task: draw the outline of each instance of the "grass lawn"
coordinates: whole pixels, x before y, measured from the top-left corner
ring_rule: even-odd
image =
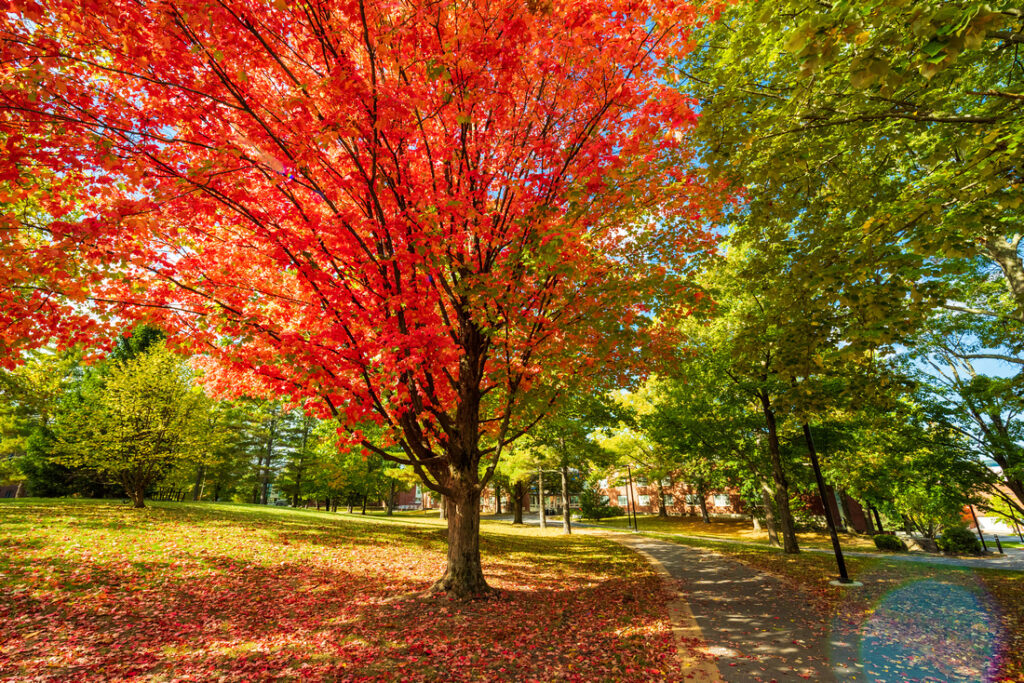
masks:
[[[485,523],[482,547],[487,580],[501,592],[494,598],[466,604],[420,595],[444,570],[444,531],[436,516],[366,516],[237,505],[156,503],[141,512],[111,501],[21,500],[0,502],[0,679],[9,680],[438,680],[682,680],[664,604],[668,596],[648,565],[633,553],[607,540]]]
[[[680,516],[661,517],[653,516],[640,516],[637,523],[641,531],[683,535],[710,538],[719,538],[737,541],[768,543],[768,535],[766,530],[754,531],[749,520],[734,520],[712,519],[710,523],[704,524],[699,516]],[[840,541],[844,549],[862,551],[879,552],[870,535],[840,534]],[[831,549],[831,541],[827,532],[804,532],[797,534],[800,547]],[[606,519],[596,522],[584,520],[586,524],[625,529],[628,525],[627,516]]]
[[[915,615],[894,615],[888,598],[896,589],[908,587],[920,582],[935,581],[963,588],[989,610],[1000,623],[1005,637],[993,659],[997,662],[994,680],[1024,682],[1024,572],[986,569],[948,567],[909,562],[897,562],[883,558],[847,557],[846,562],[851,577],[864,583],[863,587],[835,587],[828,583],[838,575],[834,556],[812,553],[787,555],[778,550],[700,540],[685,540],[665,535],[660,538],[712,550],[795,584],[812,596],[822,620],[822,627],[850,632],[860,632],[866,621],[876,618],[890,621],[890,637],[896,640],[911,640],[921,636],[909,631]],[[903,610],[919,612],[916,626],[937,630],[948,629],[958,637],[949,639],[951,651],[935,651],[933,656],[949,660],[958,656],[954,642],[977,642],[983,635],[956,628],[958,615],[935,605],[917,604]],[[883,680],[902,680],[897,672],[901,662],[892,662],[891,674]]]

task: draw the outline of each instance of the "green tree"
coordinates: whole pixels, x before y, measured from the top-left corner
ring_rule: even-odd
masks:
[[[1014,302],[1017,321],[1024,320],[1024,275],[1019,252],[1022,203],[1020,153],[1024,139],[1024,108],[1020,104],[1024,72],[1017,57],[1024,21],[1020,7],[1011,0],[987,3],[980,0],[816,3],[809,0],[787,0],[769,5],[749,0],[728,7],[721,23],[706,25],[697,56],[680,64],[680,77],[701,93],[706,160],[713,175],[750,188],[746,205],[748,233],[760,232],[762,238],[792,243],[821,264],[815,281],[838,280],[858,287],[862,296],[887,298],[886,291],[945,305],[942,274],[965,256],[978,255],[991,263]]]
[[[205,453],[204,443],[206,438],[202,416],[205,398],[200,390],[194,386],[189,372],[182,362],[161,344],[156,344],[134,357],[112,363],[104,376],[92,382],[84,383],[77,395],[69,398],[54,430],[58,463],[92,469],[122,486],[136,508],[144,507],[144,493],[183,461],[201,459]]]

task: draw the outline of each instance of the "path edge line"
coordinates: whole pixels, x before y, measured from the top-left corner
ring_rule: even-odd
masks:
[[[686,674],[692,674],[687,680],[699,681],[703,683],[726,683],[714,661],[688,656],[687,640],[697,639],[706,642],[701,629],[688,603],[683,597],[670,573],[658,559],[646,551],[628,542],[615,533],[592,533],[617,543],[636,552],[648,562],[659,576],[667,591],[675,597],[665,605],[669,616],[675,644],[677,659]]]

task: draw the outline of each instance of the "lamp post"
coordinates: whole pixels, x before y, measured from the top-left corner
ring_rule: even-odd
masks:
[[[842,584],[853,584],[854,582],[849,578],[838,537],[834,520],[829,503],[815,448],[808,423],[804,422],[803,431],[821,499],[830,536],[840,575],[838,582]]]
[[[546,529],[546,514],[544,500],[543,470],[538,463],[538,489],[539,515],[539,524],[541,529]]]
[[[634,531],[638,531],[637,517],[636,512],[636,505],[634,499],[635,490],[633,484],[630,467],[627,464],[627,471],[629,486],[629,494],[627,497],[627,502],[632,506],[633,526]]]
[[[988,552],[987,545],[984,538],[979,522],[974,509],[973,504],[968,506],[975,524],[978,535],[984,552]]]

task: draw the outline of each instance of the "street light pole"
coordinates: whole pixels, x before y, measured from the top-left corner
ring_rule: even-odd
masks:
[[[840,575],[839,583],[846,584],[855,583],[849,578],[840,545],[833,516],[830,508],[822,475],[820,469],[819,463],[808,423],[803,422],[803,431],[822,503],[828,528]]]
[[[543,470],[539,464],[538,466],[538,489],[539,515],[539,524],[541,529],[546,529],[546,514],[544,500]]]
[[[638,531],[638,527],[636,511],[636,505],[634,501],[634,492],[635,492],[630,468],[627,464],[627,470],[629,486],[629,491],[628,502],[631,503],[633,515],[633,525],[634,531]]]
[[[983,536],[978,519],[975,513],[973,505],[969,505],[969,508],[983,549],[986,553],[988,552],[987,545]]]

